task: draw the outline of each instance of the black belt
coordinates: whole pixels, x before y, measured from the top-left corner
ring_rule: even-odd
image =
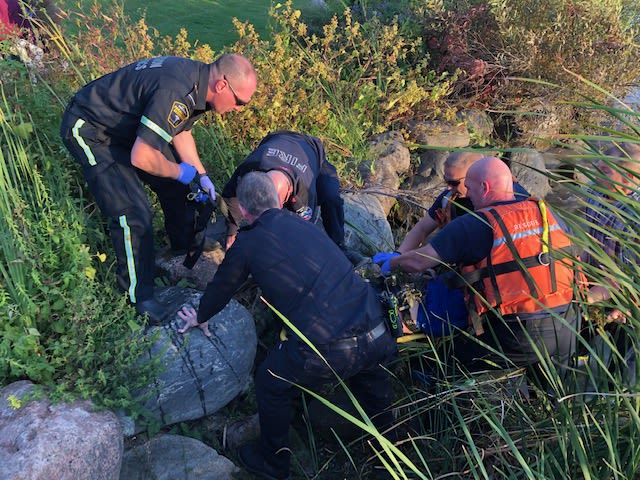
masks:
[[[320,350],[343,350],[355,348],[358,346],[358,342],[363,340],[369,343],[373,342],[387,332],[387,328],[384,321],[383,321],[367,333],[343,339],[334,342],[325,346]]]
[[[520,322],[540,320],[549,318],[553,314],[560,316],[565,316],[570,308],[572,304],[566,304],[559,306],[546,309],[538,312],[506,314],[502,318],[506,323],[515,322]]]

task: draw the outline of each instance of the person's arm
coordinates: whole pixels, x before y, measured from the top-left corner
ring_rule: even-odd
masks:
[[[250,255],[248,255],[246,248],[243,248],[242,238],[240,238],[235,246],[227,252],[224,259],[213,278],[207,286],[199,304],[198,319],[199,323],[203,323],[215,315],[223,309],[231,299],[240,286],[245,282],[250,273]]]
[[[412,250],[390,259],[390,264],[391,270],[398,269],[405,272],[412,273],[423,272],[427,270],[443,263],[439,255],[430,243],[420,248]]]
[[[437,197],[424,216],[407,234],[397,251],[401,253],[406,253],[425,245],[426,238],[440,226],[437,217],[437,213],[444,202],[445,197],[451,193],[447,190],[443,190]]]
[[[211,335],[208,328],[208,321],[226,306],[240,286],[245,282],[249,275],[249,264],[245,252],[241,251],[241,246],[228,251],[212,280],[208,284],[201,299],[197,310],[189,306],[185,306],[178,312],[178,316],[185,322],[178,332],[184,333],[193,327],[199,327],[207,337]]]
[[[203,165],[198,154],[196,144],[192,134],[191,130],[187,130],[181,132],[173,137],[172,143],[182,162],[188,163],[196,168],[198,174],[202,175],[206,174],[206,170]]]
[[[438,224],[428,213],[409,231],[397,251],[403,254],[420,247],[428,236],[438,227]]]
[[[316,187],[317,203],[320,207],[321,215],[324,228],[329,237],[339,246],[344,247],[344,202],[340,195],[340,184],[336,169],[332,164],[325,160],[322,164],[319,174],[316,180]]]
[[[618,289],[619,287],[617,283],[611,280],[611,284],[609,287],[601,285],[593,285],[587,292],[587,300],[588,304],[606,301],[612,299],[611,289]],[[607,313],[606,320],[607,322],[626,323],[628,318],[632,313],[628,311],[624,312],[615,306],[612,310]]]
[[[493,232],[482,216],[475,215],[464,215],[455,219],[444,227],[432,238],[428,244],[390,259],[390,270],[396,268],[406,272],[423,272],[438,265],[458,263],[471,266],[487,256],[491,250],[493,239]]]
[[[242,216],[237,198],[238,197],[224,198],[228,211],[226,241],[226,250],[229,250],[235,241],[239,228],[239,224],[242,218]]]
[[[180,176],[180,168],[177,164],[168,160],[160,151],[153,147],[140,137],[137,137],[131,152],[131,164],[135,167],[148,173],[155,176],[176,179]]]

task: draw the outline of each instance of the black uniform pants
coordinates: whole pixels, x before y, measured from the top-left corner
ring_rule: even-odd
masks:
[[[261,432],[261,445],[263,456],[273,469],[284,477],[288,475],[290,466],[289,443],[289,432],[293,400],[302,392],[295,384],[317,391],[319,387],[336,381],[336,377],[322,360],[301,341],[295,339],[279,343],[258,368],[255,375],[256,394]],[[325,358],[341,378],[347,382],[351,391],[378,428],[389,426],[393,420],[389,408],[392,402],[392,394],[388,370],[384,368],[396,355],[396,342],[385,328],[384,333],[375,339],[362,335],[319,348]]]
[[[100,210],[109,220],[109,230],[116,256],[116,275],[118,287],[127,292],[132,303],[149,299],[153,296],[155,265],[154,242],[152,222],[152,212],[142,181],[148,184],[157,195],[165,216],[165,225],[173,250],[186,250],[193,234],[194,204],[187,200],[188,187],[174,180],[152,176],[133,167],[130,163],[131,147],[108,143],[109,139],[98,129],[67,110],[62,122],[61,135],[65,145],[73,157],[82,167],[83,174]]]
[[[344,241],[344,213],[343,200],[339,193],[339,181],[335,167],[327,162],[323,166],[323,174],[318,176],[316,183],[316,191],[324,228],[327,234],[337,245],[342,246]]]

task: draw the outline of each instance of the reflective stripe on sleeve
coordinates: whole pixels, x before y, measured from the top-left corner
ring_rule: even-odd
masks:
[[[167,142],[172,142],[172,136],[168,134],[168,133],[155,123],[145,116],[142,116],[141,123],[150,129],[157,134]]]
[[[78,119],[75,123],[72,129],[73,136],[83,150],[87,158],[89,165],[94,166],[96,165],[95,157],[92,152],[90,148],[81,136],[79,132],[80,128],[86,123],[83,119]]]
[[[129,277],[129,287],[128,292],[131,303],[136,303],[135,289],[137,285],[137,279],[135,265],[133,255],[133,250],[131,240],[131,233],[129,225],[128,227],[126,216],[122,214],[119,218],[120,225],[123,229],[123,241],[125,249],[127,261],[127,265]]]

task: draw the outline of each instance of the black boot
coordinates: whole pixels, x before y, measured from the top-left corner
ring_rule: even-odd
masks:
[[[167,316],[167,310],[159,301],[152,297],[152,298],[135,303],[135,307],[138,314],[142,316],[147,315],[148,317],[148,324],[152,326],[158,326],[163,324]]]
[[[262,448],[258,442],[251,442],[240,447],[238,451],[238,461],[243,468],[255,476],[268,480],[289,480],[289,475],[288,468],[278,468],[272,465],[262,452]],[[291,453],[287,450],[280,453],[277,456],[287,455],[287,465],[288,463],[288,458]],[[284,460],[282,457],[276,460]]]

